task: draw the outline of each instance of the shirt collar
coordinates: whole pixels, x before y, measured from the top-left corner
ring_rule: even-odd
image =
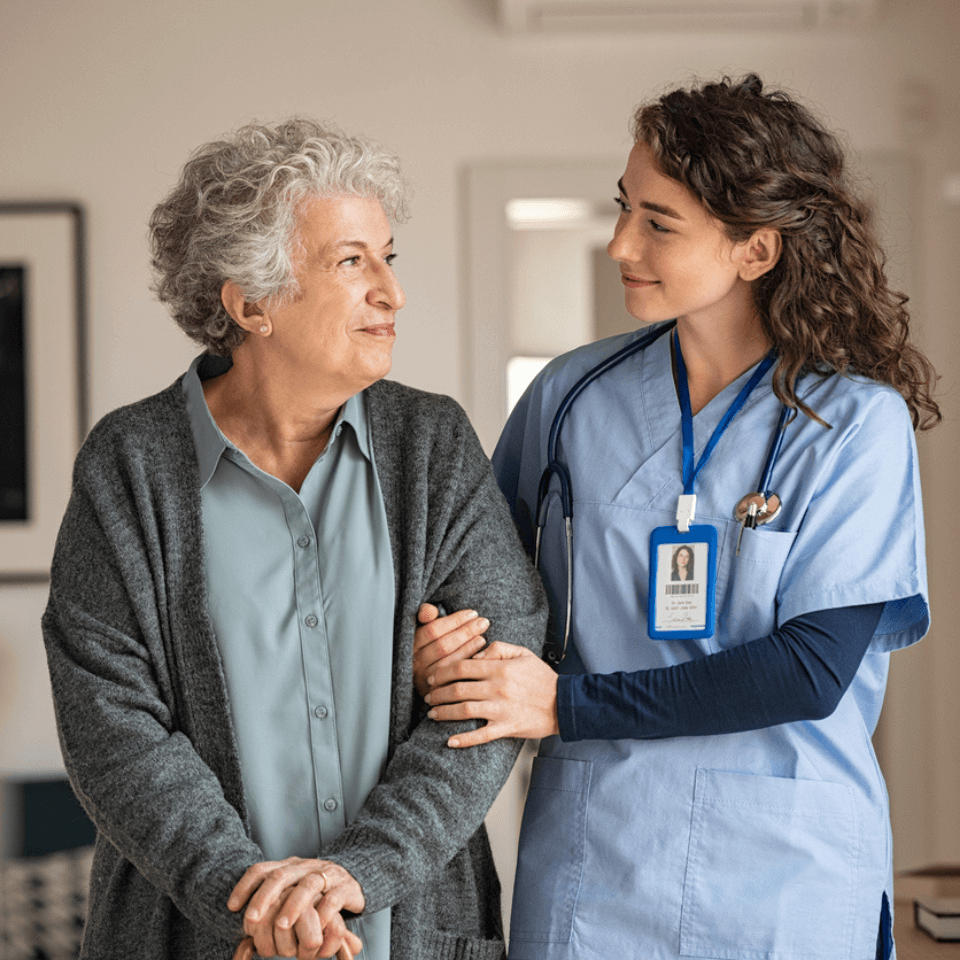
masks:
[[[342,407],[335,433],[339,432],[339,422],[348,423],[354,431],[359,449],[367,460],[372,461],[372,456],[369,433],[369,424],[367,412],[366,393],[364,391],[350,397]]]
[[[195,358],[183,379],[183,388],[188,415],[197,453],[201,490],[208,483],[214,472],[224,451],[232,446],[218,428],[209,411],[204,397],[201,380],[201,368],[205,380],[229,369],[229,359],[202,354]],[[219,366],[225,363],[220,369],[209,369],[215,363]]]
[[[186,407],[197,452],[201,490],[207,484],[215,471],[221,457],[226,450],[240,451],[223,435],[210,413],[203,394],[202,381],[225,373],[232,365],[230,359],[207,354],[202,354],[195,358],[183,379]],[[343,424],[348,424],[354,432],[359,449],[366,459],[372,462],[372,458],[365,391],[348,398],[342,407],[337,417],[328,447],[335,442],[341,433]]]

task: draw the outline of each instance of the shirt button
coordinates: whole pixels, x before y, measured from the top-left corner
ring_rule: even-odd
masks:
[[[318,618],[314,615],[311,614],[306,617],[304,623],[309,627],[316,627],[318,623]]]
[[[298,538],[297,543],[301,548],[305,548],[309,546],[311,542],[309,536],[302,536]]]
[[[314,711],[315,716],[320,719],[324,719],[327,715],[328,711],[326,707],[321,705],[316,707]]]
[[[333,812],[337,809],[338,805],[336,799],[330,798],[325,801],[323,805],[325,809],[329,812]]]

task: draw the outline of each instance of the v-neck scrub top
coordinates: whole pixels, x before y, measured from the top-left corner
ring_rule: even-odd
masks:
[[[882,702],[890,651],[918,641],[929,628],[923,526],[916,450],[908,408],[897,392],[857,376],[803,377],[797,392],[833,429],[800,415],[789,425],[771,484],[784,503],[780,515],[766,526],[744,531],[738,557],[734,506],[743,495],[756,489],[781,410],[768,372],[730,425],[697,480],[697,523],[712,524],[719,533],[715,636],[696,640],[651,640],[646,632],[650,533],[657,526],[673,526],[682,483],[680,411],[673,379],[668,336],[664,336],[590,385],[572,406],[561,433],[560,458],[570,469],[574,499],[573,615],[569,648],[561,673],[607,673],[673,666],[765,636],[795,616],[839,607],[884,603],[884,612],[855,678],[830,717],[732,734],[643,740],[542,740],[524,813],[511,924],[510,960],[551,960],[621,956],[723,958],[727,960],[861,960],[874,957],[883,893],[892,901],[892,857],[887,795],[871,742]],[[581,348],[549,364],[514,409],[493,458],[498,478],[531,554],[539,483],[554,414],[567,392],[587,370],[645,332],[640,331]],[[553,480],[540,560],[556,630],[563,630],[567,558],[557,482]],[[698,459],[718,422],[753,371],[749,370],[694,416],[694,454]]]

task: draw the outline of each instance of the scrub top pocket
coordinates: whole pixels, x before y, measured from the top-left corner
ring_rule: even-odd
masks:
[[[760,528],[741,531],[741,524],[726,521],[721,541],[717,588],[717,618],[723,629],[717,633],[718,648],[734,646],[768,634],[779,625],[773,619],[783,571],[789,554],[796,540],[797,533]],[[741,546],[739,556],[736,551],[738,540]]]
[[[843,784],[698,769],[680,923],[680,956],[735,960],[843,960],[851,957],[860,830],[851,790]]]
[[[511,956],[521,956],[517,948],[521,941],[541,943],[567,943],[570,939],[583,870],[587,811],[592,764],[586,761],[539,756],[534,759],[529,791],[523,816],[511,922]]]

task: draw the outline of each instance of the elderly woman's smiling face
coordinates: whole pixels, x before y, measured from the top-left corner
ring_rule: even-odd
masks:
[[[349,397],[389,373],[395,337],[395,313],[405,304],[405,295],[391,267],[394,256],[391,228],[380,202],[375,199],[347,195],[310,200],[301,211],[299,223],[300,253],[295,271],[300,290],[296,296],[266,307],[263,318],[271,326],[270,349],[282,355],[289,373],[323,378],[324,385]]]

